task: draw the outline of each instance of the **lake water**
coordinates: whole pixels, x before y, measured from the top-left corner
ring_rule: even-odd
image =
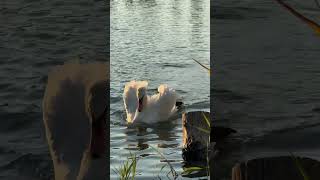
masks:
[[[215,115],[215,124],[222,125],[233,128],[239,132],[223,143],[221,152],[214,163],[216,169],[214,175],[215,179],[222,179],[229,180],[231,175],[231,167],[237,162],[257,157],[263,157],[277,155],[289,155],[290,151],[295,154],[320,159],[320,145],[318,140],[320,129],[319,113],[320,101],[320,78],[319,73],[320,63],[319,59],[320,53],[320,38],[307,26],[274,1],[264,0],[257,1],[253,0],[242,1],[232,0],[225,1],[214,1],[211,5],[213,36],[212,44],[214,72],[211,79],[212,87],[212,96],[213,111]],[[313,1],[298,1],[292,0],[287,2],[303,14],[319,23],[320,12]]]
[[[229,179],[231,167],[237,162],[254,157],[293,153],[320,159],[320,147],[317,139],[320,135],[319,119],[320,99],[320,79],[319,72],[320,40],[311,30],[273,1],[266,0],[254,1],[225,0],[211,2],[213,38],[214,72],[211,79],[212,89],[212,105],[217,124],[235,128],[238,132],[224,145],[224,151],[219,154],[215,163],[217,167],[214,176],[218,179]],[[127,128],[124,118],[122,100],[122,94],[124,83],[133,79],[149,80],[151,90],[155,90],[160,83],[166,83],[176,89],[183,98],[187,110],[209,110],[209,78],[207,72],[192,61],[192,57],[206,64],[209,60],[209,2],[203,0],[169,1],[126,1],[111,1],[111,156],[111,178],[116,177],[112,169],[118,167],[131,151],[139,156],[138,169],[138,179],[156,178],[160,169],[165,162],[150,147],[156,147],[170,160],[177,171],[181,172],[184,164],[181,157],[181,119],[177,120],[171,124],[142,131]],[[6,25],[0,26],[0,79],[0,120],[0,179],[17,180],[24,179],[43,180],[52,178],[52,165],[43,131],[41,105],[48,70],[53,66],[77,57],[83,62],[98,61],[106,62],[106,23],[107,15],[104,1],[47,1],[14,0],[0,2],[0,21]],[[303,2],[292,0],[291,4],[307,16],[319,22],[319,11],[312,0]]]
[[[104,1],[97,0],[88,2],[87,0],[65,1],[56,0],[52,1],[40,0],[41,1],[25,0],[20,0],[6,1],[0,1],[0,19],[1,23],[0,30],[0,115],[1,122],[0,129],[0,179],[11,180],[40,180],[52,179],[52,165],[44,133],[41,105],[48,71],[52,66],[62,64],[66,61],[77,58],[82,62],[87,62],[98,61],[107,62],[106,33],[106,20],[108,17]]]
[[[209,1],[201,0],[172,1],[158,0],[112,0],[111,5],[111,75],[111,126],[111,165],[110,169],[112,180],[118,177],[114,171],[132,153],[138,155],[137,174],[137,179],[156,179],[161,168],[166,163],[151,147],[157,148],[171,163],[176,171],[181,173],[184,163],[182,159],[182,127],[180,118],[169,124],[150,127],[143,131],[133,128],[128,128],[126,124],[122,96],[124,84],[132,80],[148,80],[150,93],[154,93],[161,83],[165,83],[175,89],[182,98],[187,111],[196,110],[209,110],[210,104],[209,94],[210,82],[208,73],[191,59],[193,58],[208,65],[210,54],[209,45],[210,31],[209,26],[210,10]],[[165,178],[169,170],[166,166],[158,176]]]

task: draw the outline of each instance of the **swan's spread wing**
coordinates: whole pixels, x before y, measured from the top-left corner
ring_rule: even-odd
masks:
[[[147,88],[148,84],[148,82],[146,81],[135,81],[135,85],[137,89],[140,88]]]
[[[138,102],[137,91],[139,88],[147,88],[148,84],[148,82],[146,81],[131,81],[127,83],[126,84],[124,89],[123,98],[124,104],[127,116],[127,120],[128,122],[132,122],[134,120],[138,106]]]
[[[132,87],[125,87],[125,90],[123,96],[124,105],[126,112],[127,116],[127,120],[128,122],[132,122],[135,116],[136,111],[138,107],[138,99],[136,95],[136,89]]]
[[[146,81],[131,81],[125,84],[125,88],[124,91],[128,91],[128,89],[132,88],[138,90],[136,89],[142,88],[146,88],[147,90],[148,82]]]
[[[107,72],[108,70],[106,64],[100,63],[94,64],[66,64],[62,66],[58,66],[49,74],[43,102],[43,118],[46,130],[46,134],[55,171],[56,179],[60,179],[59,176],[64,176],[68,173],[68,177],[75,179],[81,169],[80,166],[83,160],[83,156],[88,150],[90,140],[91,132],[90,118],[88,114],[91,105],[88,99],[91,87],[97,83],[102,81],[107,82]]]
[[[169,117],[176,109],[175,103],[176,104],[177,97],[176,93],[174,89],[170,88],[166,85],[163,84],[159,86],[158,89],[159,94],[157,96],[157,102],[159,110],[159,115],[165,117],[165,116]]]

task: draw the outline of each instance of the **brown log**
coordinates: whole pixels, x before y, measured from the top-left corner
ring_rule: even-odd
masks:
[[[240,163],[235,165],[232,170],[232,180],[281,180],[285,179],[296,180],[303,180],[304,178],[302,174],[294,160],[292,156],[281,156],[279,157],[272,157],[255,159]],[[297,157],[299,164],[303,169],[303,170],[308,177],[308,179],[313,180],[320,179],[320,162],[314,159]]]
[[[210,120],[210,113],[201,111],[195,111],[193,112],[183,113],[182,117],[183,135],[183,157],[185,161],[206,161],[208,155],[210,160],[214,153],[214,143],[212,142],[217,142],[223,139],[232,133],[237,132],[234,130],[229,128],[223,127],[212,126],[212,120]],[[204,116],[206,116],[210,122],[211,130],[210,128]],[[207,149],[209,151],[207,154]]]
[[[183,157],[185,161],[206,161],[207,153],[207,146],[209,142],[210,144],[210,129],[204,117],[204,115],[210,119],[210,113],[208,112],[197,111],[193,112],[183,113],[182,117],[183,137]],[[207,130],[208,132],[203,131],[203,130]]]

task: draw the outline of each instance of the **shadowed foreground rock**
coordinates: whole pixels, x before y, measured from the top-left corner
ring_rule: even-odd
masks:
[[[232,172],[232,180],[282,180],[286,179],[291,180],[302,180],[304,179],[296,164],[294,160],[291,156],[283,156],[279,157],[272,157],[256,159],[251,160],[237,164],[233,167]],[[306,174],[310,180],[320,180],[320,162],[309,158],[304,158],[298,157],[299,164],[302,166]]]
[[[210,124],[213,124],[210,118],[210,113],[201,111],[193,111],[195,112],[190,112],[182,114],[183,138],[183,159],[188,162],[193,161],[193,162],[198,161],[206,161],[208,155],[211,160],[214,154],[214,143],[219,141],[223,139],[232,133],[237,132],[229,128],[222,127],[218,127],[214,126],[210,133],[210,128],[204,116],[210,121]],[[209,150],[207,154],[207,148]],[[211,140],[211,142],[207,141]]]

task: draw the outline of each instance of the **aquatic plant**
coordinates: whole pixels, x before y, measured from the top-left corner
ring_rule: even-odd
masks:
[[[205,117],[207,116],[202,112],[202,114],[209,128],[209,134],[207,144],[207,152],[206,150],[207,154],[206,156],[207,160],[207,176],[210,177],[210,162],[209,164],[210,160],[209,151],[210,142],[211,128],[211,124],[208,118],[209,117]]]
[[[209,134],[207,143],[206,148],[207,148],[206,151],[207,154],[206,155],[207,167],[206,165],[207,175],[208,179],[210,176],[210,156],[209,152],[210,142],[211,126],[211,122],[207,116],[202,112],[203,119],[204,119],[208,127],[208,129],[206,129],[199,127],[195,127],[199,130],[205,133]],[[187,172],[190,172],[203,170],[203,168],[199,167],[189,167],[191,168],[187,169]],[[211,69],[207,67],[198,61],[194,59],[193,59],[194,61],[204,68],[211,74]],[[212,147],[213,149],[214,152],[214,143]]]
[[[154,147],[150,145],[151,148],[157,152],[164,160],[165,158],[165,161],[170,168],[170,172],[166,175],[168,176],[169,173],[171,173],[174,180],[178,178],[179,175],[175,170],[171,164],[167,159],[159,150]],[[160,171],[161,173],[161,170],[165,167],[165,165],[163,166],[162,167]]]
[[[200,171],[204,169],[203,167],[199,167],[195,166],[193,167],[188,167],[183,169],[184,171],[183,170],[182,175],[188,175],[194,172],[196,172]]]
[[[133,180],[135,179],[137,163],[138,161],[137,156],[135,154],[131,154],[131,152],[130,151],[130,155],[124,163],[118,168],[114,169],[114,172],[119,175],[120,179],[121,180]]]
[[[207,170],[208,173],[209,167],[210,166],[205,167],[195,166],[184,167],[183,170],[180,174],[176,171],[168,159],[156,148],[152,146],[150,146],[151,148],[161,156],[161,158],[163,158],[166,163],[166,164],[162,166],[158,174],[165,168],[163,167],[169,166],[170,170],[167,174],[168,179],[170,179],[169,174],[173,175],[172,176],[172,179],[175,180],[180,176],[184,176],[189,175],[193,173],[198,172],[203,170]],[[210,175],[208,174],[208,179]]]

